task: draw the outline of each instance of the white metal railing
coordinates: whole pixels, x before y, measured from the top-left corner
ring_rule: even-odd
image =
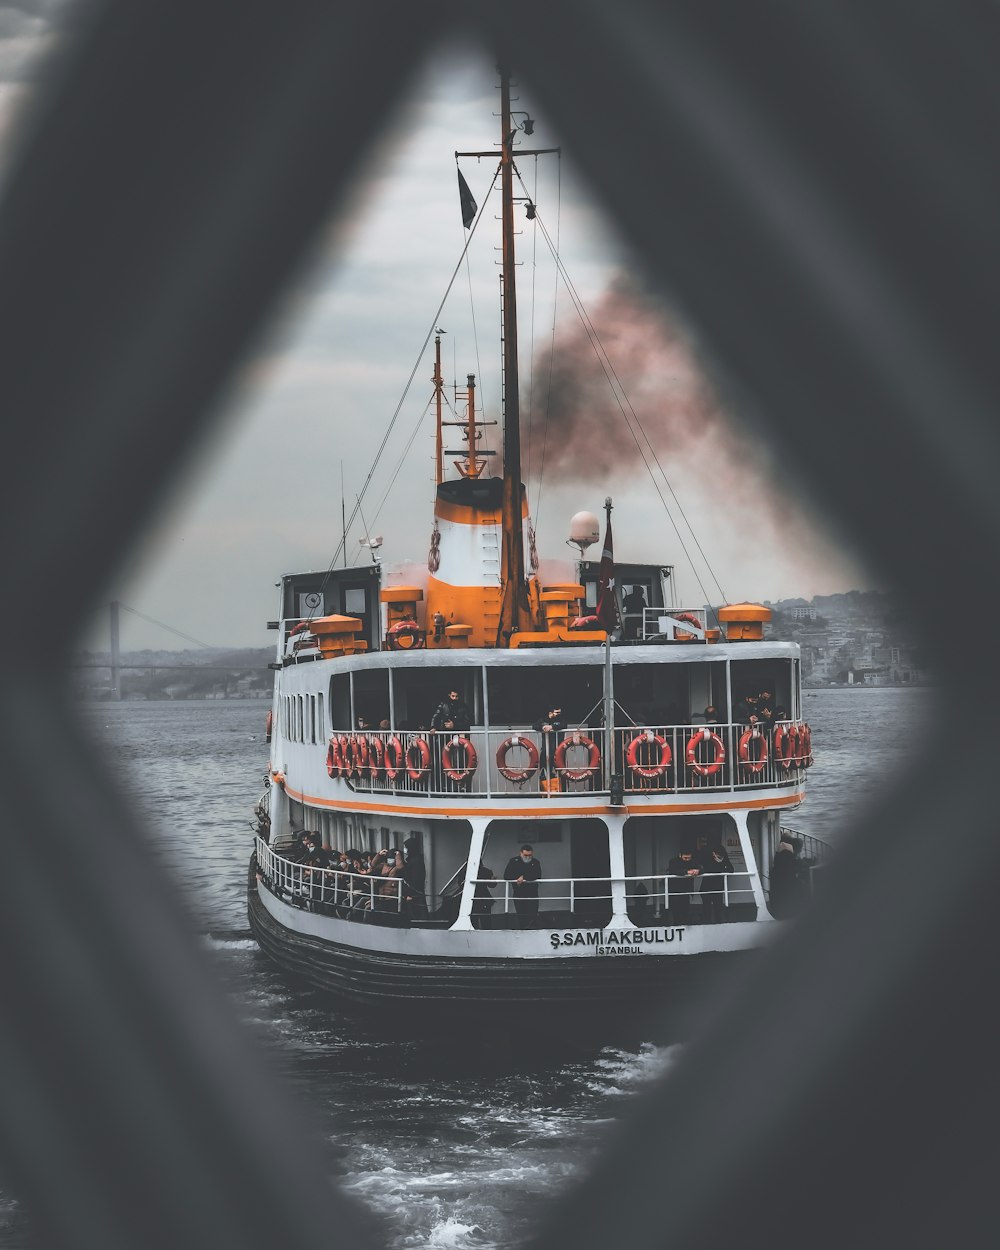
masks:
[[[259,871],[272,891],[298,906],[309,907],[319,904],[321,909],[329,908],[339,915],[359,910],[375,913],[403,913],[406,884],[404,878],[346,871],[340,867],[320,868],[287,859],[258,838],[255,843]]]
[[[693,888],[687,888],[691,877],[666,874],[626,876],[543,878],[537,882],[537,894],[519,894],[514,882],[494,877],[476,879],[471,911],[473,922],[483,928],[502,917],[519,921],[537,916],[540,924],[573,927],[603,927],[611,919],[615,894],[624,897],[630,921],[637,924],[659,921],[697,923],[709,917],[711,899],[719,902],[724,914],[737,904],[754,903],[749,872],[711,873],[712,885],[696,880]],[[317,868],[292,861],[258,838],[256,844],[258,869],[271,891],[296,907],[327,912],[345,918],[391,923],[405,914],[405,879],[328,869]],[[459,913],[459,896],[441,893],[442,902],[449,905],[438,919],[455,921]]]
[[[808,743],[800,747],[800,722],[783,721],[775,725],[703,724],[633,726],[615,729],[609,759],[607,730],[584,727],[545,734],[526,727],[475,729],[463,732],[340,731],[332,735],[327,750],[328,770],[361,792],[496,797],[566,793],[608,792],[612,773],[621,774],[625,793],[727,791],[799,785],[811,756]]]
[[[538,894],[519,895],[512,881],[494,878],[478,878],[474,884],[485,889],[474,897],[473,917],[501,915],[505,917],[523,915],[544,917],[544,924],[573,923],[554,919],[553,913],[567,913],[584,925],[601,926],[611,919],[615,887],[622,886],[628,914],[635,924],[668,914],[675,921],[683,911],[685,923],[696,923],[706,918],[712,902],[719,901],[724,916],[731,906],[755,903],[750,872],[705,873],[714,883],[706,888],[704,882],[698,881],[691,888],[689,876],[662,874],[620,877],[576,878],[543,878],[538,880]]]

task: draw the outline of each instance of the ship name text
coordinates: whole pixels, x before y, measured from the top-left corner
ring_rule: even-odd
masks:
[[[550,932],[549,938],[552,949],[582,946],[594,948],[597,955],[630,955],[644,953],[644,948],[653,945],[683,941],[684,926],[664,929],[606,930],[590,930]]]

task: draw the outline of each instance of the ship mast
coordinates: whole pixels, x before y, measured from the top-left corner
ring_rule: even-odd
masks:
[[[435,467],[435,485],[440,485],[444,479],[443,468],[442,409],[443,383],[441,364],[441,331],[438,330],[435,337],[435,365],[433,379],[436,410]]]
[[[506,646],[513,632],[533,628],[525,581],[519,415],[519,390],[513,204],[513,141],[516,131],[511,122],[509,70],[501,66],[501,159],[503,368],[503,487],[501,569],[502,591],[497,646]]]

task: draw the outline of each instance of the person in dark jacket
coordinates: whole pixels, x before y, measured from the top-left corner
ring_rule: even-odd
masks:
[[[481,920],[475,918],[485,917],[490,915],[495,905],[495,899],[492,893],[496,888],[495,873],[486,865],[481,863],[478,872],[478,876],[475,886],[471,913],[474,918],[472,922],[475,928],[486,927]]]
[[[462,698],[457,690],[451,689],[444,700],[437,707],[431,719],[431,729],[463,733],[471,728],[472,715],[468,706]]]
[[[431,718],[431,729],[435,731],[431,741],[435,789],[452,789],[455,784],[464,789],[469,787],[468,779],[464,784],[452,783],[445,777],[443,758],[446,743],[449,735],[463,734],[471,728],[471,711],[456,689],[449,689],[447,696],[437,707]]]
[[[529,844],[522,844],[518,855],[510,859],[504,870],[504,879],[512,883],[512,893],[515,911],[518,918],[518,927],[527,928],[538,913],[539,908],[538,893],[538,881],[542,874],[540,862],[534,858],[533,849]]]
[[[404,840],[405,860],[402,870],[402,874],[405,881],[404,902],[408,914],[414,919],[425,919],[428,914],[426,898],[426,867],[421,847],[420,837],[412,836]]]
[[[693,852],[689,849],[682,851],[668,862],[669,888],[669,911],[678,924],[690,924],[690,898],[696,887],[696,879],[701,873],[701,867],[695,860]]]
[[[727,909],[725,903],[725,874],[734,872],[733,866],[725,849],[721,846],[712,848],[705,854],[702,864],[700,891],[703,918],[706,923],[717,923],[725,920]]]
[[[797,857],[797,848],[791,839],[783,838],[772,860],[770,879],[769,904],[771,913],[775,918],[784,919],[796,915],[800,910],[805,897]]]
[[[534,722],[533,729],[540,735],[540,777],[549,780],[556,776],[554,760],[557,745],[557,733],[565,728],[565,723],[560,706],[552,706],[547,713]]]

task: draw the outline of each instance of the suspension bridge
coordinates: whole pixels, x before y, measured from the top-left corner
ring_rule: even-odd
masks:
[[[206,651],[213,651],[218,649],[166,623],[153,618],[118,600],[108,603],[109,617],[110,661],[94,660],[75,660],[71,666],[75,669],[110,669],[110,695],[113,700],[120,700],[122,696],[121,676],[123,672],[133,671],[150,672],[162,671],[233,672],[250,672],[267,671],[267,665],[220,664],[188,660],[176,664],[164,663],[122,663],[120,636],[120,612],[125,611],[149,623]]]

